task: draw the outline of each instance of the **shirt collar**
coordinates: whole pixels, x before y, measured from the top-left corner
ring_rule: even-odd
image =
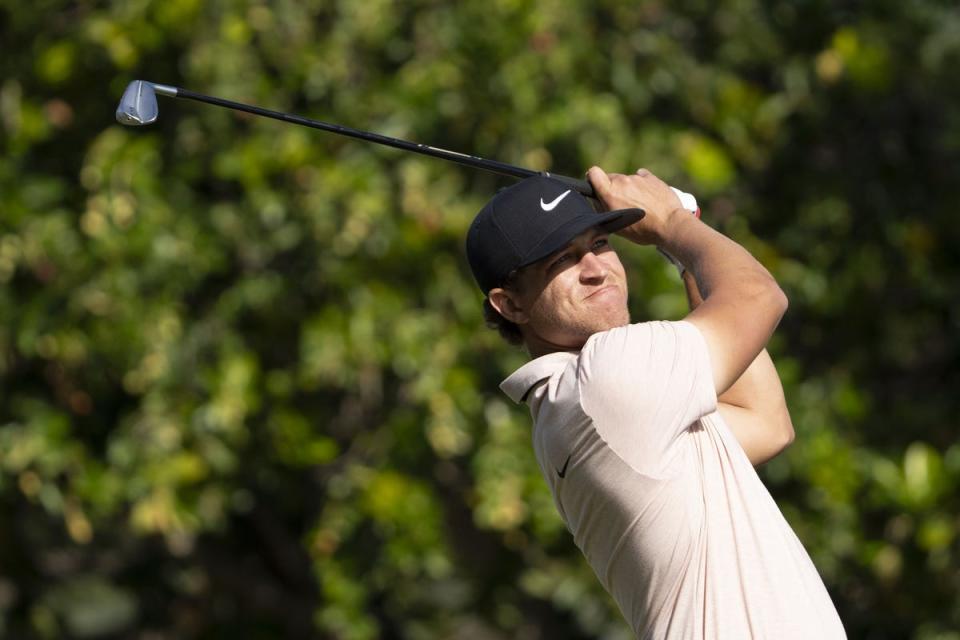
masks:
[[[572,360],[578,357],[578,353],[572,352],[559,351],[544,355],[529,362],[518,369],[500,384],[500,388],[515,402],[519,403],[525,401],[532,388],[566,366]]]

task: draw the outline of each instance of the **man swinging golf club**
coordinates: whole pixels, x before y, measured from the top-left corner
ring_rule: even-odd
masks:
[[[560,512],[576,542],[639,636],[646,638],[719,638],[828,639],[845,637],[843,628],[816,569],[751,466],[772,458],[792,440],[792,429],[776,372],[764,348],[786,308],[785,297],[768,272],[743,249],[684,211],[672,190],[643,169],[630,177],[591,169],[588,183],[562,176],[528,178],[497,195],[479,214],[467,234],[467,253],[475,278],[486,295],[485,314],[510,341],[524,344],[534,358],[501,385],[514,400],[529,403],[534,420],[533,440],[537,459]],[[205,95],[177,87],[136,80],[127,87],[115,117],[125,125],[147,125],[158,119],[157,95],[197,101],[322,130],[515,177],[535,175],[529,169]],[[639,244],[655,245],[678,265],[688,265],[684,277],[693,311],[684,321],[629,324],[625,271],[607,239],[614,231]],[[610,211],[597,215],[582,194],[595,194]]]
[[[597,214],[580,194],[546,177],[531,177],[497,194],[479,213],[469,229],[466,244],[471,269],[485,296],[485,313],[507,339],[524,344],[533,358],[500,385],[514,401],[528,403],[533,417],[533,443],[539,466],[573,539],[640,638],[844,639],[843,626],[813,563],[753,469],[789,445],[794,434],[779,380],[765,347],[788,305],[784,294],[769,273],[746,250],[683,210],[675,192],[645,169],[633,175],[608,174],[594,166],[587,175],[607,212]],[[629,323],[626,273],[607,236],[615,232],[640,245],[654,245],[687,268],[684,277],[693,311],[682,321]]]

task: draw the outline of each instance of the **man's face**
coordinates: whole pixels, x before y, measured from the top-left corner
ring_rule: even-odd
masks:
[[[624,269],[616,253],[609,244],[607,232],[597,229],[591,229],[579,235],[565,248],[522,270],[515,287],[509,291],[516,315],[512,320],[521,326],[531,347],[541,341],[546,348],[565,349],[579,349],[592,334],[629,323],[630,319],[627,307],[627,283]]]

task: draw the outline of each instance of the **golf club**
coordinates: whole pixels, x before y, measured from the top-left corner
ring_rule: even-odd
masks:
[[[342,126],[196,93],[182,88],[135,79],[126,88],[116,111],[116,118],[119,123],[130,126],[141,126],[151,124],[157,120],[159,113],[156,95],[193,100],[313,128],[450,161],[463,165],[517,178],[524,178],[537,175],[546,176],[563,182],[572,189],[588,197],[596,198],[593,188],[587,181],[540,171],[536,171],[478,157]]]

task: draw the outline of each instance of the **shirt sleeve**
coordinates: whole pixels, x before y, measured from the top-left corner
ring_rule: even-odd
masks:
[[[630,325],[595,334],[585,345],[580,358],[578,376],[582,409],[591,417],[599,434],[618,456],[640,473],[657,476],[672,457],[671,449],[681,435],[702,417],[717,410],[717,400],[707,345],[700,331],[691,323],[684,321],[672,322],[658,321]]]

